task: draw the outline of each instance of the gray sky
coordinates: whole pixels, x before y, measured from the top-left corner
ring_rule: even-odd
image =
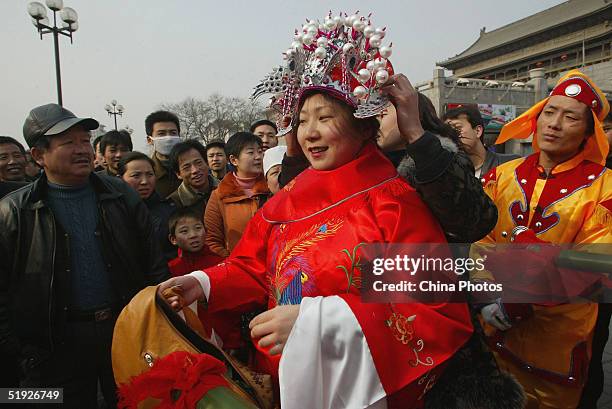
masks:
[[[415,83],[430,79],[435,63],[461,52],[478,39],[480,28],[486,26],[489,31],[562,2],[558,0],[482,0],[462,1],[438,0],[334,1],[309,0],[303,1],[262,0],[256,1],[210,0],[64,0],[64,5],[74,8],[79,14],[79,28],[71,46],[68,38],[60,38],[60,48],[64,105],[78,116],[92,116],[112,129],[112,121],[103,108],[114,98],[125,107],[124,117],[118,119],[120,128],[129,125],[135,130],[133,136],[135,148],[143,151],[145,144],[144,117],[164,102],[178,102],[187,97],[205,98],[215,92],[228,96],[247,97],[258,81],[283,59],[281,54],[291,43],[294,29],[300,27],[306,18],[323,18],[328,11],[367,14],[371,12],[373,25],[388,27],[384,44],[393,41],[392,61],[397,72],[403,72]],[[46,35],[41,41],[27,13],[28,0],[1,0],[3,18],[1,46],[2,74],[0,81],[3,108],[0,112],[0,134],[16,137],[22,142],[22,122],[32,107],[57,100],[52,36]]]

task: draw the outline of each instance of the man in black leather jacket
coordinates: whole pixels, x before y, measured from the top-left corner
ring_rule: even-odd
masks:
[[[113,326],[118,313],[140,289],[166,279],[169,275],[154,235],[150,216],[145,205],[131,188],[121,180],[93,173],[93,151],[89,141],[89,130],[99,127],[96,120],[79,118],[55,103],[33,108],[24,125],[24,136],[36,161],[44,167],[45,173],[39,180],[9,194],[0,201],[0,349],[3,354],[16,357],[22,372],[21,387],[64,387],[64,407],[86,408],[97,406],[97,386],[99,381],[109,408],[116,405],[115,387],[110,358]]]

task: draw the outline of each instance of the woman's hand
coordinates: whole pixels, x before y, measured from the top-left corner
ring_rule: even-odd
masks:
[[[189,305],[198,300],[204,300],[205,296],[204,292],[199,282],[196,278],[189,276],[178,277],[172,278],[160,284],[157,291],[168,303],[174,310],[178,311],[182,309],[184,305]],[[165,290],[173,288],[173,286],[176,294],[178,295],[173,295],[167,298],[165,298],[163,294]]]
[[[272,356],[281,353],[298,316],[300,307],[299,305],[283,305],[274,308],[258,315],[250,322],[249,326],[252,338],[259,338],[258,345],[263,348],[273,345],[269,352]]]
[[[407,77],[402,74],[397,74],[390,77],[387,81],[381,88],[382,93],[387,96],[396,109],[397,113],[397,125],[402,136],[407,143],[412,143],[419,139],[424,133],[420,120],[418,101],[418,93],[411,84]]]
[[[303,152],[297,140],[297,135],[295,129],[292,129],[291,131],[284,135],[287,148],[287,152],[286,153],[287,157],[296,157],[303,156]],[[287,127],[291,124],[292,118],[289,116],[285,116],[282,121],[283,128]]]

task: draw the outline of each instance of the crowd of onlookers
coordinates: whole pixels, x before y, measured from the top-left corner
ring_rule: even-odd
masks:
[[[89,133],[100,125],[92,118],[79,118],[59,105],[50,104],[32,109],[24,124],[24,135],[30,151],[12,137],[0,136],[0,198],[14,192],[0,202],[2,270],[0,274],[0,362],[4,362],[1,386],[35,386],[78,374],[84,375],[66,387],[84,402],[96,395],[88,376],[94,373],[107,402],[114,405],[115,395],[109,356],[114,319],[123,306],[144,286],[216,265],[232,252],[255,213],[296,175],[309,166],[307,160],[289,156],[287,146],[278,144],[277,124],[265,119],[253,123],[249,130],[231,135],[226,141],[214,140],[207,143],[182,139],[178,116],[168,111],[151,112],[144,123],[151,155],[135,151],[129,132],[113,130],[92,140]],[[393,104],[381,116],[377,144],[401,174],[414,186],[439,221],[449,241],[471,242],[483,232],[473,232],[457,218],[445,217],[443,194],[428,195],[428,184],[420,182],[442,172],[459,175],[462,165],[454,163],[465,156],[477,179],[485,181],[493,168],[520,156],[495,152],[483,144],[485,125],[477,109],[467,106],[452,109],[439,119],[430,101],[419,93],[419,109],[425,135],[409,149],[398,128]],[[240,334],[236,333],[242,323],[227,321],[207,323],[225,332],[224,346],[230,350],[243,346]],[[494,217],[466,213],[494,207],[466,201],[454,209],[467,220],[481,220],[489,232]],[[452,155],[459,145],[463,156],[437,162],[414,151],[420,142],[422,152],[434,152],[428,146],[442,145],[440,156]],[[602,127],[612,140],[612,119],[608,114]],[[446,179],[457,192],[462,178]],[[15,270],[22,274],[18,286],[11,274]],[[485,197],[480,190],[469,198]],[[28,315],[28,323],[15,318]],[[444,169],[433,170],[444,163]]]
[[[180,136],[180,123],[177,116],[167,111],[156,111],[146,118],[147,142],[153,147],[151,156],[134,150],[131,135],[125,130],[112,130],[93,139],[95,171],[99,174],[120,178],[136,191],[150,212],[156,237],[166,258],[176,264],[175,257],[184,258],[186,254],[203,252],[213,261],[226,257],[238,241],[248,221],[270,196],[279,190],[278,176],[286,147],[278,145],[277,129],[274,122],[264,119],[254,123],[250,130],[232,135],[227,141],[213,140],[204,145],[196,140],[183,140]],[[42,168],[16,139],[4,135],[0,139],[0,196],[37,179],[42,174]],[[197,216],[202,229],[183,228],[176,230],[177,219],[170,223],[173,213]]]
[[[168,218],[175,208],[187,207],[203,216],[207,229],[206,245],[221,257],[227,256],[238,240],[247,222],[257,209],[263,205],[268,197],[279,190],[278,178],[286,147],[278,144],[276,123],[265,119],[255,122],[248,132],[240,132],[230,137],[228,141],[214,140],[204,145],[198,141],[181,139],[179,118],[171,112],[157,111],[148,116],[145,123],[147,138],[153,153],[149,156],[133,150],[131,135],[126,130],[113,130],[97,137],[93,141],[95,172],[120,178],[136,190],[153,216],[157,234],[167,254],[172,254],[172,247],[168,240]],[[484,124],[480,115],[475,109],[462,107],[446,113],[445,119],[460,131],[463,146],[474,162],[477,177],[505,161],[519,157],[515,155],[499,154],[490,149],[486,149],[483,144]],[[42,174],[42,168],[20,142],[10,136],[0,136],[0,197],[23,184],[33,182]],[[396,145],[402,145],[399,133],[384,132],[386,114],[383,114],[379,146],[386,151],[393,151]]]
[[[0,196],[12,195],[3,200],[1,246],[3,265],[0,275],[0,329],[3,347],[0,356],[3,368],[0,384],[4,386],[47,384],[54,384],[68,376],[76,379],[65,392],[78,397],[78,402],[87,402],[97,394],[91,390],[91,375],[100,379],[100,389],[111,406],[116,401],[109,356],[113,324],[121,308],[144,286],[158,283],[171,275],[180,275],[215,264],[225,258],[237,243],[249,220],[274,192],[279,191],[278,176],[285,147],[278,147],[275,124],[267,119],[255,122],[249,132],[238,132],[226,141],[211,141],[205,146],[198,141],[180,139],[180,121],[171,111],[154,112],[146,118],[145,127],[152,154],[134,151],[130,133],[113,130],[91,140],[90,132],[100,125],[92,118],[80,118],[55,103],[32,109],[24,126],[24,136],[30,148],[27,152],[20,142],[8,136],[0,136]],[[31,320],[18,328],[8,322],[23,313]],[[11,271],[22,271],[26,281],[13,281]],[[96,357],[83,363],[91,350]]]
[[[150,212],[156,237],[167,260],[176,265],[175,257],[185,258],[187,254],[203,253],[214,263],[218,257],[227,257],[239,240],[248,221],[270,196],[280,189],[279,177],[286,146],[278,144],[276,123],[266,119],[256,121],[248,131],[235,133],[227,141],[213,140],[204,145],[197,140],[181,140],[179,118],[169,111],[157,111],[149,115],[145,121],[147,140],[152,152],[150,156],[134,150],[131,135],[125,130],[113,130],[97,137],[93,141],[95,171],[99,174],[120,178],[136,191]],[[459,107],[446,113],[443,119],[459,132],[461,145],[472,161],[477,178],[500,164],[519,157],[513,154],[501,154],[485,147],[483,140],[485,125],[478,111],[470,107]],[[20,142],[10,136],[0,136],[0,196],[36,180],[42,173],[42,168]],[[378,140],[379,147],[393,160],[393,152],[400,150],[403,142],[399,134],[387,120],[395,121],[392,104],[381,117],[381,129]],[[177,214],[196,215],[202,226],[197,230],[188,225],[176,231],[177,220],[170,218],[178,209],[186,209]],[[604,127],[609,133],[612,121],[606,121]]]

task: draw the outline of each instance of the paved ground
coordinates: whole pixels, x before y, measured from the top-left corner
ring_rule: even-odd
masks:
[[[607,344],[604,353],[603,357],[605,377],[604,384],[604,390],[601,398],[598,403],[598,409],[612,409],[612,339],[610,339]],[[612,334],[612,323],[610,327]]]

